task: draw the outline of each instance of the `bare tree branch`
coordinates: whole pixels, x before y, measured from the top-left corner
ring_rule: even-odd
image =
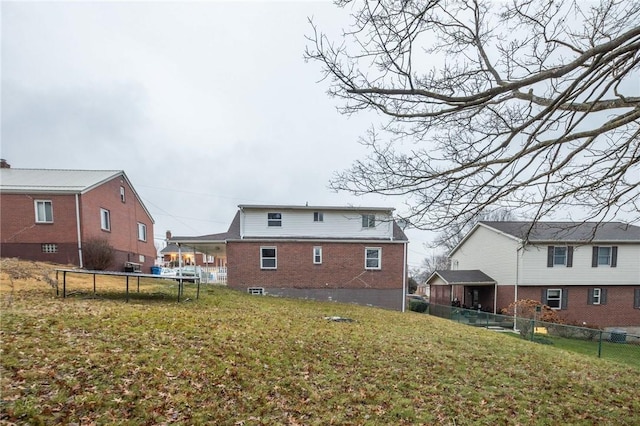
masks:
[[[602,0],[598,3],[563,0],[515,0],[499,5],[474,0],[382,1],[341,1],[340,6],[351,5],[354,24],[337,44],[313,25],[305,57],[322,65],[329,94],[343,100],[341,111],[347,115],[370,109],[380,112],[389,120],[360,140],[369,154],[347,170],[336,173],[330,187],[359,194],[373,193],[404,196],[409,206],[405,219],[423,229],[439,229],[497,206],[517,210],[535,220],[570,207],[578,207],[585,217],[602,220],[622,215],[627,221],[640,221],[640,85],[640,3],[621,0]]]

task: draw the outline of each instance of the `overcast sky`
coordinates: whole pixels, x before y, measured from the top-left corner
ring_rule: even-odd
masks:
[[[1,155],[15,168],[109,169],[125,171],[155,220],[154,236],[159,243],[168,229],[175,235],[201,235],[226,231],[239,204],[269,204],[387,206],[403,211],[403,198],[359,197],[330,191],[326,186],[333,173],[344,169],[367,153],[356,141],[377,118],[374,114],[345,117],[336,112],[337,101],[326,96],[327,84],[320,82],[320,65],[303,61],[306,34],[312,31],[307,18],[312,17],[322,30],[337,33],[348,24],[348,13],[329,2],[216,2],[2,2],[2,89]],[[409,267],[418,266],[433,250],[423,247],[434,235],[410,230]]]

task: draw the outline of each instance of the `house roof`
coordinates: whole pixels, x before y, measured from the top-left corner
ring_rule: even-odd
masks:
[[[496,284],[495,280],[480,270],[437,270],[427,279],[427,283],[430,283],[435,277],[439,277],[449,285],[491,285]]]
[[[45,169],[36,169],[2,168],[0,171],[1,180],[0,185],[0,191],[4,192],[23,193],[36,193],[40,192],[45,193],[84,193],[95,187],[124,173],[123,171],[113,170],[67,170]]]
[[[121,177],[126,181],[152,222],[153,218],[130,182],[123,170],[79,170],[45,169],[0,168],[0,193],[29,194],[83,194],[117,177]]]
[[[532,243],[543,242],[640,242],[640,227],[619,222],[521,222],[507,221],[503,222],[497,221],[483,221],[479,224],[499,231],[521,240],[527,240]]]
[[[347,206],[312,206],[306,205],[302,206],[296,205],[264,205],[242,204],[237,206],[240,210],[247,209],[254,209],[258,210],[269,209],[296,210],[330,211],[358,211],[367,212],[376,211],[391,212],[395,211],[395,208],[385,207],[373,207],[365,206],[367,207]]]

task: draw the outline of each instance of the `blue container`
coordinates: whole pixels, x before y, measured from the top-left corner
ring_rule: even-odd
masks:
[[[161,275],[161,273],[162,267],[158,266],[152,266],[151,269],[151,273],[154,275]]]

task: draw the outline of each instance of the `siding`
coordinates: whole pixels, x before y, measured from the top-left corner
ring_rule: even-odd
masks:
[[[618,246],[617,266],[613,268],[607,266],[591,267],[592,251],[592,245],[574,246],[573,267],[558,266],[547,267],[547,245],[529,245],[522,255],[522,260],[520,285],[592,285],[596,286],[607,285],[640,285],[640,244],[613,244]]]
[[[480,270],[488,275],[496,281],[498,286],[503,285],[512,285],[516,282],[517,272],[517,262],[516,257],[518,250],[519,242],[513,239],[479,225],[476,229],[458,249],[452,258],[453,269],[460,270]]]
[[[275,208],[271,210],[262,210],[246,209],[241,212],[241,235],[251,237],[284,237],[293,238],[298,237],[341,238],[373,239],[386,238],[391,239],[393,232],[393,223],[390,215],[376,212],[376,228],[362,228],[362,217],[360,212],[346,211],[342,212],[331,210],[327,211],[317,210],[323,212],[324,222],[313,222],[313,210],[295,210]],[[282,213],[282,227],[267,226],[267,214],[271,213]]]

